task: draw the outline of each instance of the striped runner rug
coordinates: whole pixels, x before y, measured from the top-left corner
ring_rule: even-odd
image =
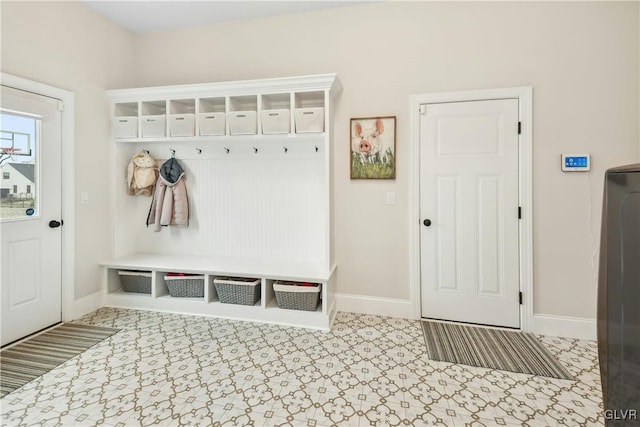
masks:
[[[440,361],[466,365],[475,366],[561,379],[573,379],[573,377],[544,346],[534,335],[521,332],[470,326],[457,324],[428,321],[421,321],[423,331],[430,359]]]
[[[105,328],[78,324],[66,323],[0,351],[0,399],[34,379],[46,373],[119,331],[119,329]]]

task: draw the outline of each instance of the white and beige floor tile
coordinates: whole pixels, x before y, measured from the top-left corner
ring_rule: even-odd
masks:
[[[2,426],[156,426],[414,426],[429,425],[452,426],[587,426],[604,425],[596,347],[595,342],[549,337],[538,337],[574,376],[575,380],[562,380],[428,360],[419,321],[340,312],[330,333],[295,328],[193,316],[110,308],[103,308],[76,321],[83,324],[120,328],[120,332],[0,400]]]

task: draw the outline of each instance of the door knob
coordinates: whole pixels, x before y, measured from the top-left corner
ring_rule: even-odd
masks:
[[[429,227],[431,224],[431,220],[429,219],[424,219],[423,224],[424,226]]]
[[[52,228],[57,228],[63,225],[63,221],[51,220],[49,223],[49,227]]]

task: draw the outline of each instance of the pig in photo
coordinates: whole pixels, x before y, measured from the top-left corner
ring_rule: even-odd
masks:
[[[395,116],[390,117],[360,118],[351,119],[351,179],[395,179]]]

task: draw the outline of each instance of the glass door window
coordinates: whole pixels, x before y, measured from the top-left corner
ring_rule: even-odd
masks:
[[[0,183],[0,220],[6,220],[38,216],[38,199],[37,195],[38,183],[38,166],[37,151],[39,135],[40,119],[3,111],[0,115],[0,169],[2,176]]]

